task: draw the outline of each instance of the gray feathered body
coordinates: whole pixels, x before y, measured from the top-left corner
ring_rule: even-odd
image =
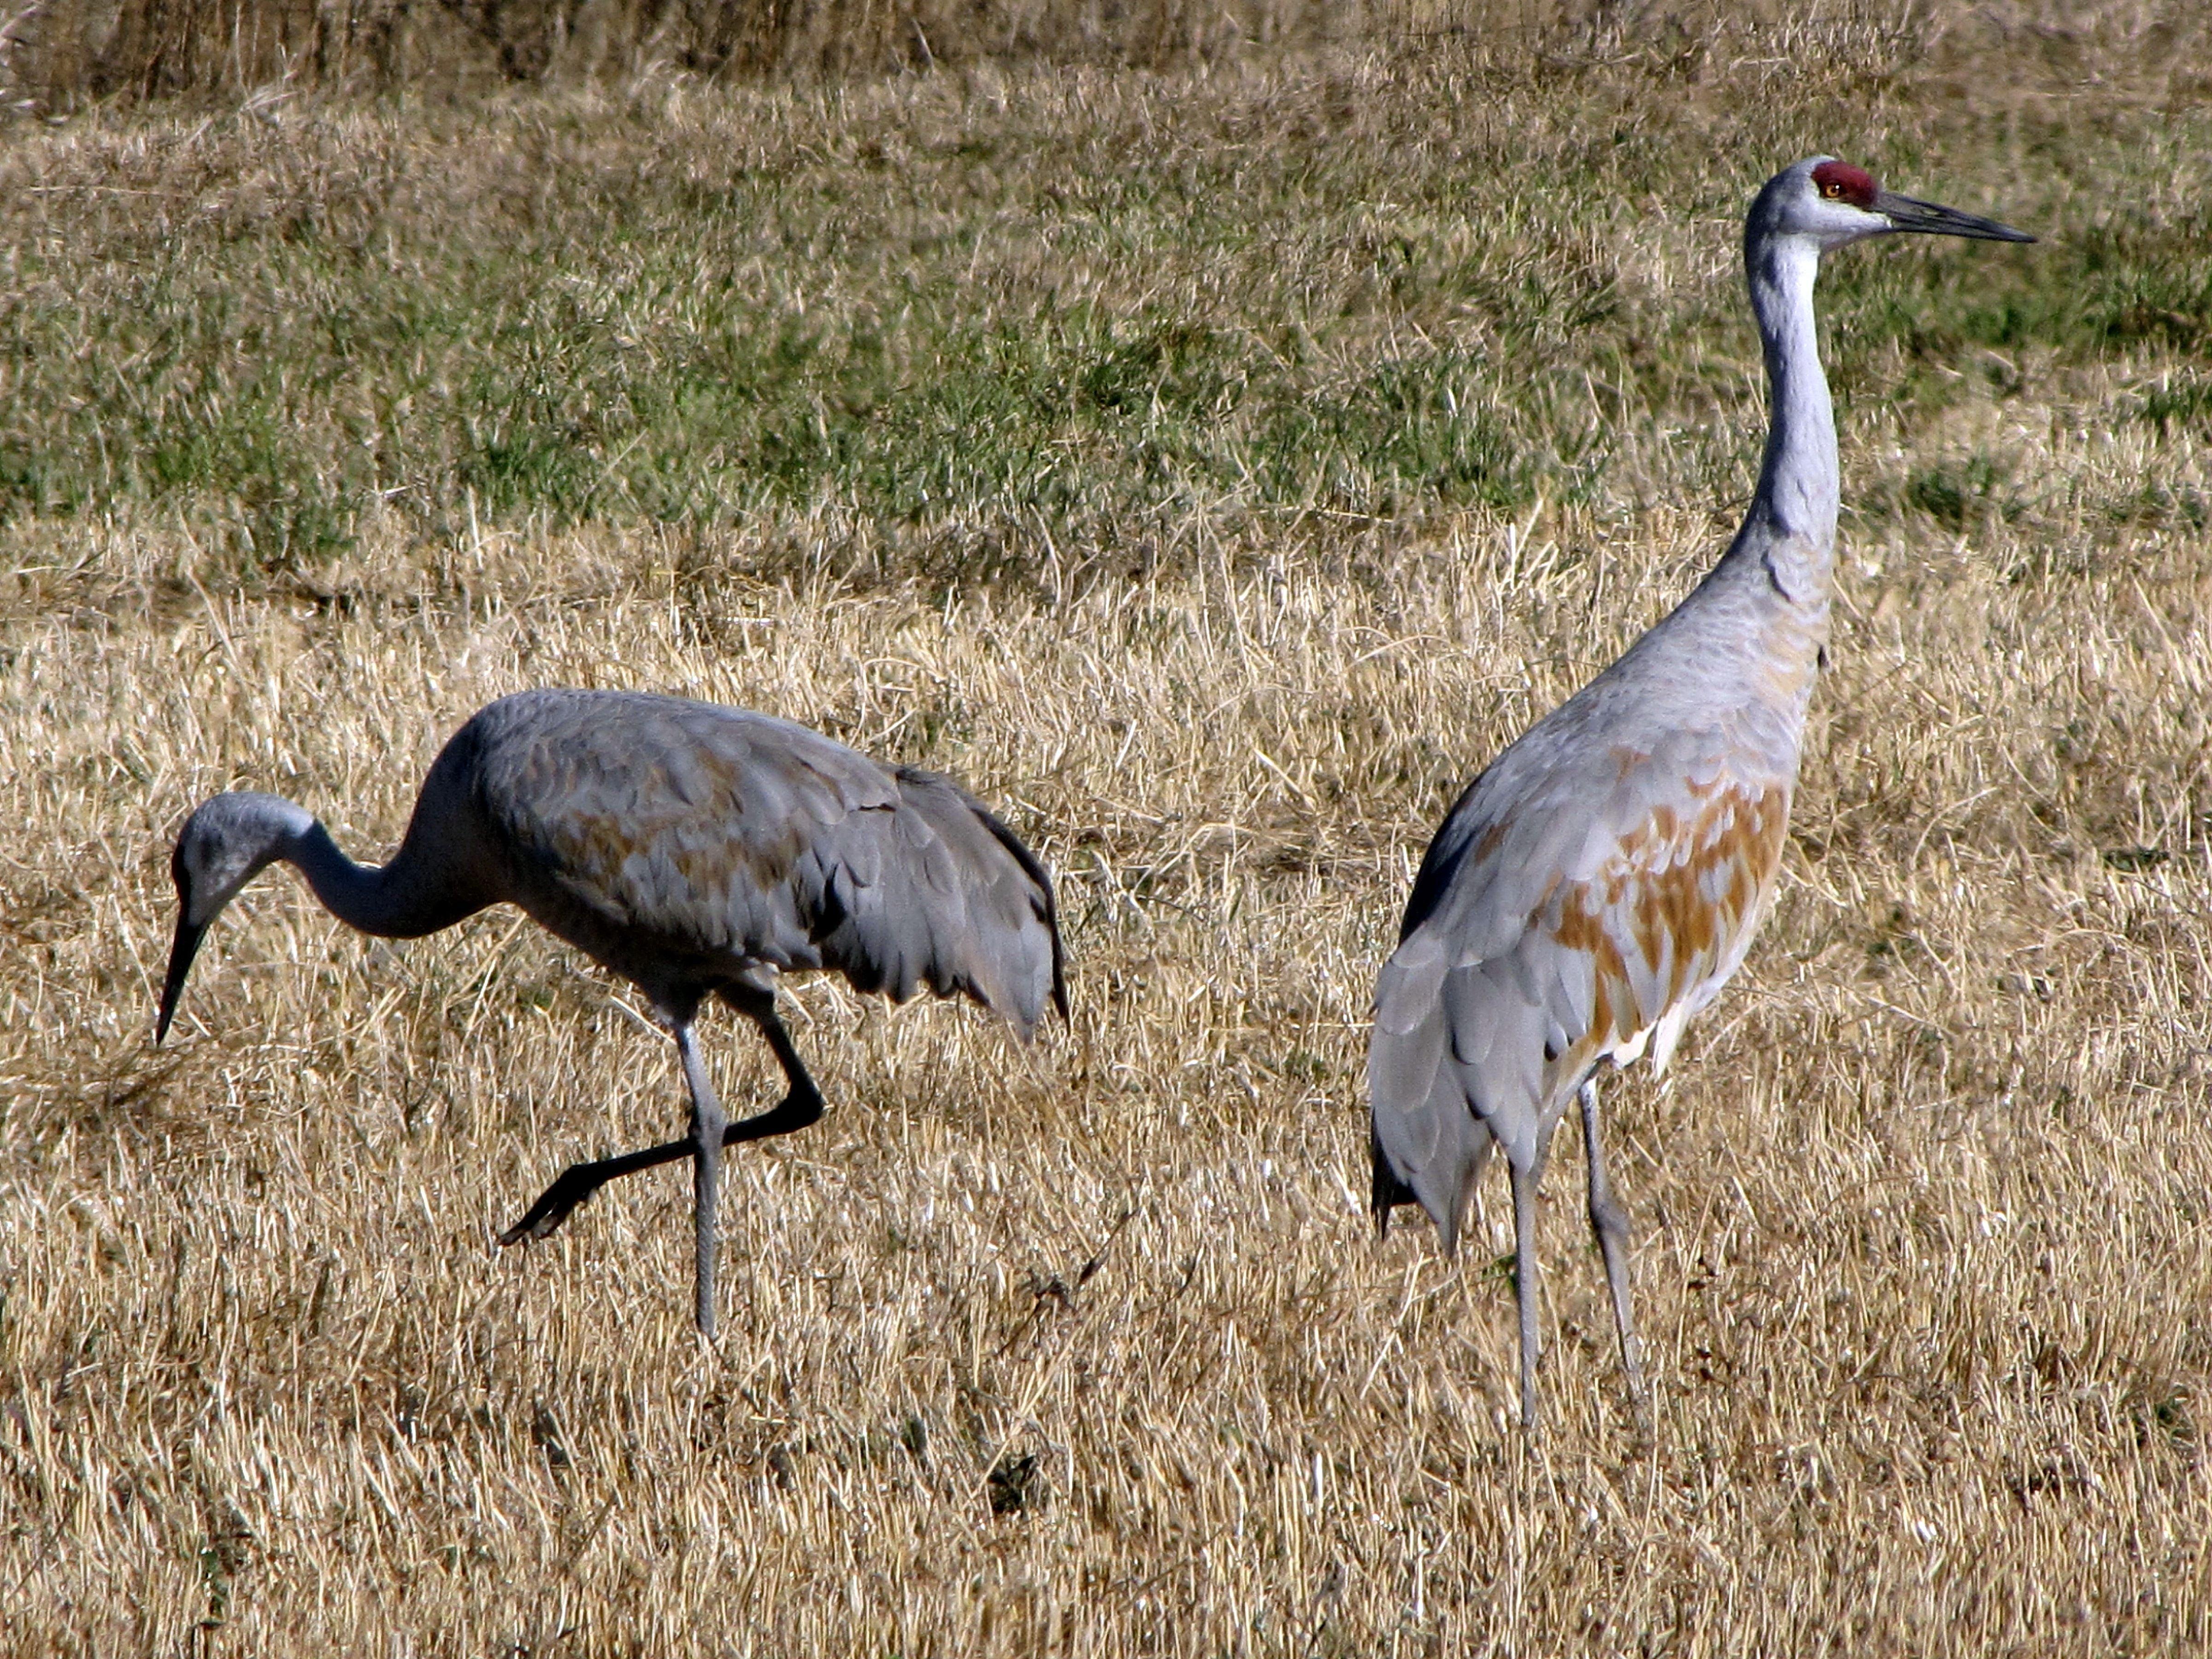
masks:
[[[1790,807],[1806,709],[1828,622],[1825,569],[1804,601],[1793,599],[1773,569],[1826,563],[1820,549],[1747,536],[1686,601],[1608,669],[1502,752],[1461,797],[1426,853],[1401,925],[1400,944],[1379,978],[1369,1066],[1378,1214],[1403,1197],[1418,1198],[1451,1243],[1492,1139],[1523,1170],[1536,1165],[1574,1091],[1601,1060],[1626,1064],[1650,1048],[1662,1068],[1684,1024],[1737,969],[1772,887]]]
[[[905,1000],[921,988],[971,997],[1030,1031],[1048,1003],[1066,1012],[1061,958],[1050,881],[1036,859],[981,804],[951,781],[919,769],[884,766],[804,726],[757,714],[670,697],[622,692],[542,690],[506,697],[483,708],[452,738],[430,769],[404,843],[386,871],[396,888],[453,887],[456,900],[513,901],[551,932],[641,987],[665,1012],[685,1015],[701,996],[726,985],[758,988],[775,972],[823,969],[842,972],[857,988]]]

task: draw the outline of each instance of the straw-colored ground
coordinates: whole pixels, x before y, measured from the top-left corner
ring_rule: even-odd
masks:
[[[0,161],[0,445],[11,580],[0,605],[0,1649],[27,1653],[2087,1653],[2202,1650],[2212,1639],[2212,1135],[2206,1133],[2211,679],[2204,36],[2184,4],[2085,27],[1922,39],[1841,18],[1821,33],[1610,46],[1529,69],[1457,45],[1193,78],[925,78],[839,98],[690,93],[642,105],[312,113],[294,125],[118,117],[11,137]],[[1545,1437],[1516,1431],[1502,1192],[1456,1267],[1411,1218],[1370,1243],[1361,1072],[1367,999],[1425,836],[1465,776],[1660,614],[1718,550],[1755,466],[1762,389],[1734,269],[1734,216],[1767,170],[1816,146],[1881,162],[1899,185],[2037,229],[2039,248],[1866,246],[1838,258],[1825,286],[1850,506],[1834,638],[1778,905],[1744,972],[1657,1085],[1637,1073],[1609,1095],[1658,1407],[1650,1446],[1627,1418],[1570,1132],[1548,1182]],[[258,883],[210,942],[167,1048],[149,1043],[171,912],[167,842],[194,800],[231,784],[291,794],[365,858],[390,847],[442,736],[496,693],[555,683],[666,688],[778,712],[967,778],[1052,862],[1068,923],[1074,1020],[1024,1051],[975,1012],[793,987],[793,1026],[833,1101],[817,1128],[732,1158],[721,1339],[704,1349],[689,1323],[688,1182],[666,1170],[604,1194],[549,1245],[500,1253],[490,1240],[570,1158],[664,1137],[684,1115],[673,1054],[623,988],[507,912],[398,947],[338,929],[281,872]],[[755,409],[654,392],[654,374],[782,319],[832,342]],[[533,340],[542,396],[592,468],[563,497],[561,449],[484,447],[476,398]],[[707,1047],[734,1105],[771,1085],[758,1042],[716,1020]],[[388,271],[428,345],[382,337]]]

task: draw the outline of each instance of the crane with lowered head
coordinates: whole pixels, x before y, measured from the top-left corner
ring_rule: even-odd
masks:
[[[402,847],[382,867],[356,865],[306,809],[268,793],[228,792],[202,803],[182,827],[171,862],[180,907],[157,1020],[156,1042],[167,1036],[198,947],[216,917],[253,876],[273,862],[289,862],[339,921],[381,938],[422,937],[504,901],[641,988],[674,1038],[691,1103],[685,1137],[566,1170],[500,1243],[544,1237],[608,1180],[688,1157],[695,1166],[695,1318],[707,1337],[715,1330],[716,1212],[722,1148],[807,1127],[824,1104],[775,1008],[775,985],[785,971],[833,969],[859,989],[905,1000],[924,984],[939,995],[966,994],[1030,1035],[1048,1004],[1066,1018],[1062,950],[1052,884],[1043,866],[1003,823],[951,780],[914,767],[885,766],[809,729],[763,714],[670,697],[625,692],[547,690],[508,696],[482,708],[446,744],[423,781]],[[731,1122],[707,1076],[691,1033],[697,1010],[711,994],[753,1022],[784,1071],[789,1091],[773,1109]]]

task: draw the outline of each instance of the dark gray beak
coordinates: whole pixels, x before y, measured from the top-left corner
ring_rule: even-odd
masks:
[[[1884,191],[1877,193],[1873,210],[1888,218],[1895,230],[2029,244],[2038,240],[2033,236],[1991,220]]]
[[[206,925],[193,925],[181,911],[175,929],[160,1007],[155,1040],[158,1046],[166,1037],[190,969],[206,931]]]

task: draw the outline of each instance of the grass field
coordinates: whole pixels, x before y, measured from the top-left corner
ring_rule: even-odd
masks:
[[[2212,1138],[2206,1135],[2212,839],[2212,27],[2172,0],[2128,7],[1833,6],[1809,22],[1720,27],[1628,12],[1529,56],[1465,36],[1163,75],[988,66],[807,92],[664,84],[483,100],[100,113],[0,138],[0,809],[18,829],[0,856],[0,1652],[880,1654],[2142,1653],[2212,1644]],[[1846,477],[1836,633],[1777,908],[1742,974],[1657,1085],[1637,1072],[1608,1095],[1657,1407],[1648,1445],[1627,1416],[1571,1133],[1547,1184],[1546,1437],[1518,1433],[1503,1184],[1455,1267],[1419,1222],[1370,1242],[1362,1071],[1368,997],[1427,834],[1467,776],[1663,611],[1717,553],[1751,489],[1765,410],[1735,228],[1760,179],[1814,149],[2043,236],[2035,248],[1875,244],[1832,258],[1820,289]],[[490,1243],[565,1163],[673,1133],[684,1113],[674,1056],[623,987],[506,911],[404,946],[344,933],[286,877],[264,878],[212,937],[167,1047],[151,1047],[175,826],[198,798],[234,784],[292,795],[368,859],[395,845],[422,768],[448,731],[495,694],[545,683],[663,688],[767,709],[967,779],[1053,864],[1069,927],[1073,1022],[1024,1050],[979,1013],[794,985],[791,1023],[832,1102],[815,1129],[731,1159],[720,1340],[690,1326],[687,1182],[672,1171],[611,1190],[543,1247]],[[714,1021],[705,1047],[734,1107],[773,1085],[757,1040]]]

